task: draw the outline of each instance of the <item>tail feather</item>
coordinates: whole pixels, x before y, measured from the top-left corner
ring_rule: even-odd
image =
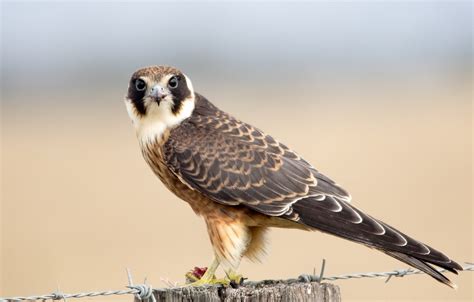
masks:
[[[423,261],[403,253],[386,251],[382,251],[390,256],[395,258],[424,272],[440,282],[447,285],[452,288],[457,288],[456,284],[452,283],[449,279],[433,267],[427,263]],[[457,274],[455,270],[450,268],[449,270]]]
[[[379,250],[426,273],[438,281],[454,288],[454,284],[447,278],[429,264],[435,265],[457,274],[458,271],[463,269],[460,265],[439,251],[408,236],[388,225],[364,213],[348,203],[333,196],[325,196],[325,199],[311,197],[300,200],[292,205],[293,212],[287,218],[324,232],[344,238]]]

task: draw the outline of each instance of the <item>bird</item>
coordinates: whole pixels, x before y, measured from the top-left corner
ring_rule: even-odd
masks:
[[[136,133],[143,158],[166,187],[178,197],[188,203],[194,212],[204,219],[214,254],[213,260],[203,275],[191,285],[211,284],[216,280],[215,273],[219,265],[223,268],[229,280],[239,282],[243,280],[237,269],[242,259],[259,260],[265,253],[267,232],[271,228],[286,228],[310,231],[316,230],[361,244],[384,253],[422,271],[442,283],[453,288],[457,286],[435,268],[439,267],[456,274],[463,268],[443,253],[356,208],[351,202],[351,195],[338,184],[315,168],[296,152],[266,133],[220,109],[200,94],[195,92],[190,78],[178,69],[170,66],[156,65],[139,69],[132,74],[125,99],[125,104]]]

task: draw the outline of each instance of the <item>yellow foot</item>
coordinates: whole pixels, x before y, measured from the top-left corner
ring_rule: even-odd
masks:
[[[245,279],[242,275],[238,274],[232,270],[228,270],[230,271],[226,271],[227,278],[230,286],[234,288],[237,288],[242,285]]]
[[[211,270],[207,268],[203,268],[196,267],[185,275],[186,279],[186,285],[191,286],[215,285],[223,285],[228,286],[230,281],[225,279],[217,279]]]
[[[186,285],[191,286],[217,285],[228,286],[235,288],[237,288],[244,284],[243,283],[245,279],[242,275],[238,274],[232,269],[226,270],[226,278],[222,279],[217,279],[214,273],[217,270],[218,263],[215,259],[209,268],[201,268],[197,267],[185,274],[186,280]]]
[[[229,286],[229,280],[225,279],[219,279],[215,278],[213,279],[200,279],[191,283],[187,283],[186,286],[191,286],[196,287],[210,285],[216,285]]]

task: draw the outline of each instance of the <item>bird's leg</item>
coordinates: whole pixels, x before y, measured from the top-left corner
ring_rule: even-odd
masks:
[[[218,261],[217,257],[214,257],[213,261],[204,274],[201,278],[200,280],[210,280],[215,279],[215,272],[217,269],[219,265],[219,261]]]
[[[193,282],[188,284],[188,285],[193,286],[200,286],[210,284],[224,284],[229,283],[224,280],[218,279],[216,279],[215,275],[215,271],[216,271],[220,263],[216,256],[210,266],[206,269],[205,273],[199,278],[194,274],[191,272],[187,273],[185,277],[189,280],[195,281]]]

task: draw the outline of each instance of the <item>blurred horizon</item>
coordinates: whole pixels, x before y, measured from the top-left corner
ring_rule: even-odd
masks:
[[[471,20],[472,2],[424,2],[388,3],[378,2],[254,3],[221,3],[211,2],[195,3],[173,2],[105,3],[15,2],[3,1],[2,6],[2,41],[4,45],[2,54],[4,94],[10,95],[22,88],[18,83],[27,83],[29,88],[73,89],[79,85],[90,84],[91,88],[112,87],[118,82],[126,82],[133,71],[146,65],[174,65],[194,78],[204,79],[205,83],[222,80],[244,83],[260,79],[264,82],[313,79],[327,83],[338,81],[353,82],[368,77],[370,81],[397,74],[402,80],[423,77],[443,77],[439,81],[461,76],[470,76],[472,62],[471,39],[472,33]]]

